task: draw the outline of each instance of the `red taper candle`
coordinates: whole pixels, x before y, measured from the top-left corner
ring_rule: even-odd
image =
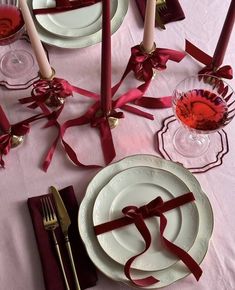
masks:
[[[103,0],[102,3],[102,44],[101,67],[101,109],[104,116],[108,116],[112,109],[112,105],[111,84],[111,30],[110,7],[110,0]]]
[[[217,45],[213,56],[212,63],[213,67],[218,68],[223,62],[224,57],[228,44],[233,27],[235,19],[235,0],[232,0],[223,26]]]

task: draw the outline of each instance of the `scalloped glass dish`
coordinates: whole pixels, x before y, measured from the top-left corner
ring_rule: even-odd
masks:
[[[95,44],[101,42],[102,38],[102,31],[101,27],[93,33],[89,33],[86,35],[79,37],[66,37],[54,34],[48,31],[41,26],[35,18],[35,25],[39,36],[41,41],[47,44],[58,47],[63,48],[71,49],[87,47]],[[128,10],[129,0],[112,0],[117,6],[111,19],[111,34],[115,33],[121,25]],[[30,9],[32,10],[32,1],[28,0],[27,1]],[[90,7],[85,7],[80,9],[88,8]]]
[[[182,180],[194,195],[195,201],[199,216],[199,224],[197,237],[194,243],[188,252],[200,265],[203,260],[208,250],[209,242],[213,229],[213,212],[209,201],[206,195],[202,190],[198,181],[189,171],[179,164],[174,162],[162,159],[152,155],[139,154],[127,157],[102,169],[91,181],[87,188],[86,194],[80,206],[78,217],[78,225],[81,237],[83,241],[89,256],[98,269],[111,279],[122,282],[130,286],[134,285],[125,277],[123,265],[115,261],[104,252],[99,243],[93,229],[93,208],[96,198],[103,187],[117,174],[125,169],[137,166],[147,166],[165,170],[172,173]],[[180,260],[168,268],[158,271],[154,271],[132,270],[132,276],[138,278],[146,277],[146,275],[152,275],[159,279],[159,282],[143,289],[157,289],[171,284],[191,274],[187,267],[183,265]]]
[[[175,175],[165,170],[142,166],[125,169],[114,176],[107,185],[105,185],[98,195],[95,202],[93,210],[93,221],[95,226],[118,218],[122,215],[122,208],[129,205],[134,205],[139,207],[149,202],[159,196],[165,201],[181,195],[190,191],[188,187]],[[197,236],[199,220],[197,208],[193,202],[169,211],[164,214],[167,219],[167,226],[165,230],[164,236],[169,240],[186,251],[190,249],[194,242]],[[113,259],[120,264],[124,265],[129,258],[141,252],[144,248],[144,241],[134,224],[132,224],[97,236],[98,241],[105,252]],[[152,236],[152,242],[150,247],[147,252],[133,262],[132,268],[147,271],[161,270],[170,266],[177,262],[179,259],[167,251],[162,244],[159,231],[159,218],[155,217],[144,220]]]
[[[99,31],[102,27],[102,4],[101,2],[89,6],[69,11],[57,13],[36,15],[35,16],[39,24],[46,30],[51,33],[61,37],[79,37],[88,36],[93,34]],[[32,5],[33,9],[36,9],[44,7],[55,7],[55,1],[51,0],[33,0]],[[111,0],[111,19],[113,18],[117,10],[118,4],[118,0]]]

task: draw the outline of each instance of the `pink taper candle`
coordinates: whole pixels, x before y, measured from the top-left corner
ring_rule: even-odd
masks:
[[[111,95],[111,30],[110,7],[110,0],[103,0],[102,3],[102,47],[101,70],[101,108],[103,115],[107,116],[111,111],[112,110]]]
[[[154,39],[155,23],[156,5],[156,0],[147,0],[146,5],[145,15],[144,28],[143,40],[142,45],[146,52],[149,52],[153,49],[154,45]]]
[[[43,78],[50,78],[52,74],[52,70],[40,40],[29,9],[26,0],[19,0],[19,6],[21,10],[24,20],[27,32],[29,36],[32,47],[33,50],[38,64],[40,73]]]
[[[224,57],[228,44],[231,33],[234,25],[235,17],[235,0],[232,0],[226,17],[220,36],[214,53],[212,63],[215,68],[218,68],[223,62]]]

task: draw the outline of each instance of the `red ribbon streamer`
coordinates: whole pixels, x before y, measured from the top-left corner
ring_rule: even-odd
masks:
[[[115,94],[125,78],[131,71],[141,71],[144,76],[144,82],[136,88],[131,89],[117,99],[112,101],[112,109],[109,115],[105,116],[99,112],[101,108],[99,100],[100,96],[94,93],[71,85],[66,81],[62,79],[56,78],[52,80],[42,80],[35,82],[31,97],[18,100],[22,103],[32,103],[28,106],[33,109],[40,107],[45,115],[50,117],[50,119],[45,127],[55,125],[58,129],[58,135],[47,153],[43,163],[43,168],[46,172],[49,166],[59,140],[61,139],[64,148],[67,154],[74,164],[78,166],[95,167],[101,167],[98,165],[83,165],[78,159],[75,152],[63,138],[66,131],[69,127],[78,126],[90,123],[92,127],[98,128],[100,132],[102,149],[106,164],[108,164],[114,159],[116,155],[108,119],[109,117],[122,118],[124,117],[123,113],[115,111],[119,109],[153,120],[153,115],[142,111],[128,104],[133,103],[140,106],[148,108],[166,108],[171,106],[171,97],[157,98],[153,98],[143,97],[151,81],[153,74],[153,69],[162,70],[166,68],[166,64],[168,60],[180,62],[186,54],[178,51],[162,48],[158,48],[151,54],[144,53],[139,44],[131,49],[131,56],[121,80],[112,88],[112,97]],[[46,100],[51,99],[65,98],[72,94],[72,92],[77,92],[96,101],[83,116],[70,120],[61,125],[58,123],[57,119],[62,111],[63,105],[57,110],[51,113],[45,104]]]
[[[145,53],[139,44],[131,48],[131,56],[128,63],[123,75],[120,81],[112,88],[113,96],[120,86],[123,81],[130,72],[133,71],[137,79],[141,79],[145,82],[136,88],[143,98],[133,101],[136,105],[147,108],[159,108],[166,108],[171,107],[171,96],[168,96],[160,98],[151,98],[143,96],[150,84],[152,79],[154,70],[161,71],[166,69],[166,64],[168,60],[179,62],[185,57],[185,53],[180,52],[175,50],[163,48],[157,48],[151,53]]]
[[[165,216],[164,217],[164,212],[175,208],[195,200],[193,195],[194,194],[190,192],[165,202],[163,202],[162,198],[158,197],[153,200],[146,205],[142,206],[138,208],[135,206],[129,206],[125,207],[122,211],[124,216],[118,219],[104,223],[100,225],[94,226],[94,230],[96,235],[102,234],[109,231],[134,223],[138,230],[142,236],[145,242],[145,249],[140,253],[130,258],[126,263],[124,267],[124,272],[126,276],[135,286],[144,287],[149,286],[160,281],[153,276],[149,276],[141,279],[133,279],[130,272],[133,261],[147,251],[151,244],[151,235],[144,221],[145,218],[149,218],[155,216],[160,217],[160,233],[163,243],[168,250],[179,258],[188,268],[193,274],[198,281],[202,273],[202,271],[200,267],[194,259],[186,252],[168,240],[164,236],[164,231],[167,225],[167,220]]]
[[[200,69],[199,74],[205,74],[218,77],[221,78],[232,79],[233,77],[233,71],[231,66],[227,65],[218,68],[214,67],[213,63],[212,62],[213,58],[195,46],[190,42],[186,39],[185,50],[185,51],[198,61],[204,64],[205,66],[201,71]]]
[[[66,0],[56,0],[56,7],[42,8],[34,9],[33,11],[35,15],[40,14],[56,13],[68,11],[84,7],[94,4],[100,1],[101,0],[78,0],[74,1]]]
[[[52,159],[54,152],[59,140],[61,139],[64,149],[66,153],[71,160],[75,165],[84,167],[93,168],[102,167],[99,165],[84,165],[79,161],[75,152],[63,138],[65,133],[68,128],[88,124],[99,129],[100,133],[102,149],[104,156],[106,165],[114,159],[116,155],[115,149],[113,143],[111,130],[109,124],[108,117],[100,114],[100,102],[96,102],[96,103],[92,105],[84,115],[77,118],[66,121],[65,123],[61,125],[57,122],[57,126],[59,129],[58,134],[55,140],[47,153],[43,163],[43,170],[47,171]],[[125,116],[122,112],[117,112],[116,109],[121,108],[132,113],[137,114],[143,117],[153,120],[153,116],[149,113],[143,112],[131,106],[126,105],[125,101],[126,99],[126,103],[136,97],[132,94],[129,95],[128,93],[121,97],[117,100],[112,102],[113,111],[110,113],[109,117],[122,118]]]
[[[41,119],[46,117],[42,114],[38,114],[27,119],[19,122],[15,124],[11,125],[8,120],[1,106],[0,107],[0,127],[2,132],[0,132],[0,167],[5,168],[5,163],[3,159],[3,155],[7,155],[12,147],[12,140],[13,136],[24,136],[29,132],[30,128],[30,123],[37,120]]]

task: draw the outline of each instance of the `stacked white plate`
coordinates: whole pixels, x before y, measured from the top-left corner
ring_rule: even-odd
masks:
[[[176,208],[165,213],[168,222],[164,234],[166,238],[186,251],[200,264],[205,257],[213,228],[213,212],[209,201],[195,177],[186,169],[179,164],[150,155],[134,155],[112,164],[103,169],[93,178],[88,187],[84,198],[80,206],[78,218],[78,224],[80,233],[87,250],[88,254],[96,266],[106,275],[112,279],[132,285],[124,273],[124,266],[127,260],[144,249],[144,242],[139,232],[133,224],[96,236],[94,232],[94,226],[122,217],[122,209],[128,205],[142,206],[160,195],[165,201],[192,191],[196,200]],[[132,265],[131,276],[136,279],[152,275],[161,281],[145,289],[157,289],[170,284],[189,275],[190,271],[178,258],[168,252],[160,242],[159,220],[156,216],[145,220],[152,237],[151,247],[142,255],[136,259]]]
[[[69,11],[50,14],[40,14],[35,16],[35,23],[40,39],[44,42],[51,45],[63,48],[80,48],[92,45],[101,41],[102,33],[102,2],[98,2],[98,3],[85,7]],[[128,9],[129,0],[111,0],[111,32],[114,33],[121,25]],[[55,0],[28,0],[28,4],[32,10],[33,9],[51,7],[55,7]]]

